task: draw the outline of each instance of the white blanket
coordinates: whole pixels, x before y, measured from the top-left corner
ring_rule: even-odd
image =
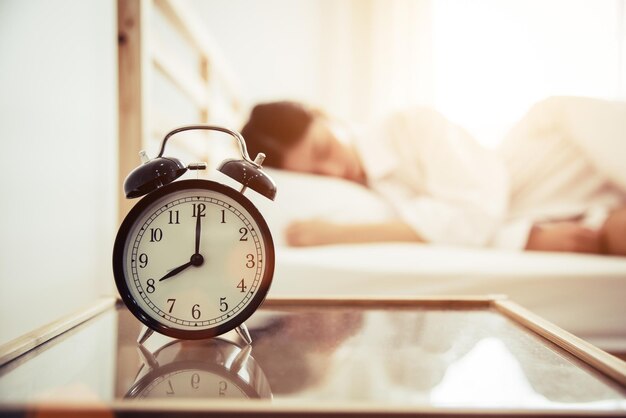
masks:
[[[344,222],[362,222],[386,219],[394,214],[382,199],[364,187],[346,181],[324,177],[268,170],[278,185],[278,198],[274,203],[253,193],[247,194],[259,208],[268,222],[276,244],[276,272],[270,295],[471,295],[502,294],[566,330],[605,349],[626,352],[626,258],[556,253],[536,253],[488,249],[474,249],[412,244],[385,244],[345,245],[305,248],[291,248],[284,245],[284,227],[296,219],[318,218]],[[219,180],[228,183],[227,177]]]

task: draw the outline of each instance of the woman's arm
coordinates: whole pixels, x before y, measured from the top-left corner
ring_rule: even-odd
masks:
[[[388,159],[394,163],[388,171],[382,171],[378,177],[370,177],[368,185],[385,198],[392,206],[397,216],[414,230],[425,242],[448,245],[481,246],[489,245],[496,229],[505,215],[509,199],[509,180],[508,173],[503,163],[493,151],[485,149],[460,127],[450,122],[442,115],[432,110],[416,109],[395,114],[385,125],[386,139],[385,147],[374,148],[363,154],[369,156],[369,166],[375,167]],[[390,156],[383,159],[385,150]]]
[[[339,224],[318,220],[311,220],[309,221],[301,221],[292,223],[286,230],[286,239],[288,244],[292,246],[308,246],[334,244],[349,243],[390,242],[394,241],[411,242],[425,242],[409,225],[399,220],[378,223],[364,224]]]
[[[547,251],[568,252],[591,253],[599,254],[603,252],[600,232],[589,229],[576,222],[566,221],[536,225],[531,229],[525,249],[532,251]]]

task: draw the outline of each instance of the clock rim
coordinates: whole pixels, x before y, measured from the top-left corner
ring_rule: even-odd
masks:
[[[238,191],[230,187],[211,180],[195,179],[174,181],[144,196],[128,213],[120,226],[115,240],[112,260],[114,277],[117,289],[124,303],[131,313],[145,325],[156,332],[174,338],[195,340],[212,338],[232,330],[244,323],[263,303],[271,286],[275,265],[275,255],[273,239],[269,228],[261,213],[248,198]],[[223,194],[241,204],[258,226],[258,233],[262,235],[265,254],[265,268],[255,295],[245,308],[224,323],[210,329],[192,330],[185,330],[172,327],[158,321],[150,316],[137,302],[131,293],[125,277],[124,268],[125,257],[124,248],[130,233],[135,223],[148,207],[157,200],[171,193],[194,189],[203,189]]]

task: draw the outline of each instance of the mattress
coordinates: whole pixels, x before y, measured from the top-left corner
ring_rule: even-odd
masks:
[[[362,244],[299,248],[278,246],[276,250],[276,269],[270,295],[337,295],[365,296],[396,295],[471,295],[502,294],[564,329],[609,351],[626,352],[626,258],[557,253],[538,253],[442,247],[418,244]]]
[[[626,353],[626,258],[557,253],[546,253],[436,246],[410,243],[346,245],[300,248],[287,247],[284,237],[287,225],[297,220],[316,219],[342,223],[367,223],[393,219],[394,213],[386,201],[365,187],[340,179],[268,169],[278,186],[278,194],[275,202],[249,194],[269,224],[276,246],[276,272],[270,295],[294,295],[298,296],[335,295],[375,296],[384,295],[469,295],[504,294],[514,301],[566,330],[607,350]]]

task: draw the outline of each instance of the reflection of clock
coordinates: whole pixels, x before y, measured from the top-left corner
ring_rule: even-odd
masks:
[[[148,351],[143,345],[138,346],[144,361],[131,388],[126,393],[127,398],[223,398],[235,399],[246,398],[264,398],[268,399],[272,397],[268,381],[260,367],[251,355],[251,346],[240,347],[232,342],[217,338],[200,341],[174,341],[157,350],[154,354]]]

